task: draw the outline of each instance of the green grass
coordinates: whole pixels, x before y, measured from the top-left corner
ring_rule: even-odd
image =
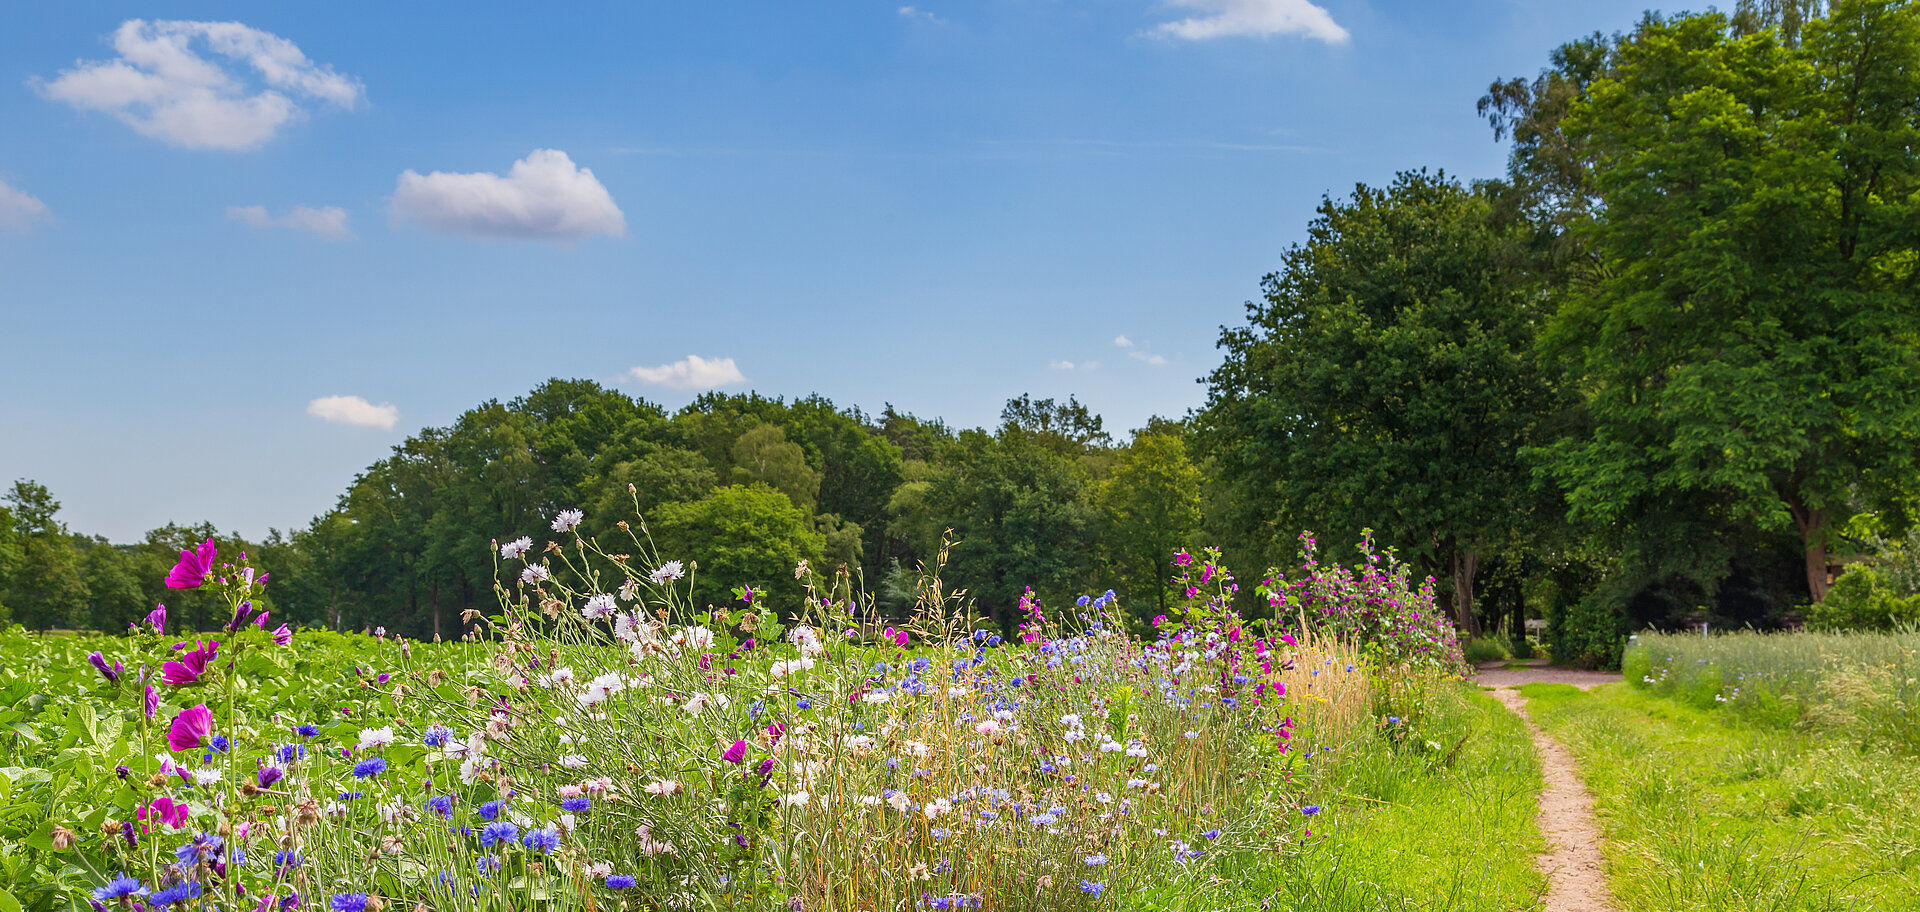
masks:
[[[1541,778],[1528,733],[1519,719],[1473,687],[1452,682],[1430,695],[1414,729],[1385,727],[1374,737],[1362,739],[1329,764],[1322,785],[1330,794],[1316,830],[1328,835],[1331,850],[1302,865],[1277,865],[1249,860],[1245,890],[1254,908],[1261,897],[1285,896],[1287,909],[1332,912],[1503,912],[1537,909],[1546,881],[1533,867],[1532,857],[1544,847],[1535,822]]]
[[[1705,709],[1620,684],[1585,692],[1563,685],[1534,684],[1522,688],[1534,719],[1577,754],[1605,830],[1609,880],[1623,912],[1770,912],[1790,910],[1872,911],[1920,909],[1920,759],[1871,748],[1853,739],[1788,728],[1726,712]]]

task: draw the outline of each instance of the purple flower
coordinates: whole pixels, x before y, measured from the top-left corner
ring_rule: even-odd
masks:
[[[102,901],[108,901],[125,897],[146,895],[149,891],[136,879],[122,872],[120,876],[92,892],[94,899]]]
[[[178,713],[172,721],[167,737],[170,749],[174,751],[196,750],[211,732],[213,723],[213,715],[206,705],[201,704]]]
[[[145,622],[157,633],[164,633],[167,616],[167,610],[165,604],[157,603],[155,608],[146,615]]]
[[[202,890],[201,885],[196,881],[186,881],[164,889],[155,891],[148,896],[148,904],[152,907],[164,907],[174,903],[200,897]]]
[[[347,893],[345,894],[336,894],[331,898],[330,907],[335,912],[363,912],[368,903],[368,895],[363,893]]]
[[[559,803],[563,810],[573,813],[581,813],[587,811],[591,808],[591,800],[585,797],[567,798]]]
[[[225,629],[230,632],[236,632],[242,630],[250,623],[254,623],[255,611],[250,600],[241,602],[237,607],[233,616]],[[263,630],[267,615],[267,612],[261,612],[258,617],[258,622]]]
[[[290,645],[292,637],[292,632],[286,623],[281,623],[271,634],[272,638],[275,643],[282,646]]]
[[[487,848],[499,843],[512,843],[519,836],[519,828],[514,824],[503,820],[487,824],[482,830],[479,839],[483,848]]]
[[[284,771],[277,766],[267,765],[259,768],[256,772],[256,781],[260,788],[269,788],[280,780],[284,775]]]
[[[425,807],[429,810],[448,820],[452,819],[452,797],[447,795],[436,795],[426,800]]]
[[[1080,885],[1081,891],[1098,897],[1104,889],[1104,883],[1083,880]]]
[[[382,757],[372,757],[356,763],[351,773],[357,778],[364,779],[384,773],[387,769],[387,763]]]
[[[210,538],[192,551],[182,551],[180,560],[167,576],[165,582],[167,588],[182,589],[198,588],[204,584],[208,576],[217,553],[214,541]]]
[[[608,875],[605,882],[607,887],[618,890],[631,889],[635,886],[635,878],[629,875]]]
[[[744,740],[737,740],[722,753],[721,759],[727,763],[738,764],[743,762],[747,748]]]
[[[1316,804],[1310,804],[1302,807],[1300,812],[1304,816],[1312,816],[1321,812],[1322,808]]]
[[[551,854],[559,848],[560,838],[559,833],[553,828],[531,830],[522,839],[523,845],[547,854]]]
[[[483,803],[477,809],[477,814],[484,820],[495,820],[505,808],[505,801],[495,800]]]
[[[144,693],[145,714],[148,719],[152,718],[157,710],[159,703],[159,695],[157,691],[151,684],[145,686]]]
[[[110,667],[100,651],[94,651],[88,656],[88,660],[110,684],[117,684],[124,669],[123,665],[117,659]]]

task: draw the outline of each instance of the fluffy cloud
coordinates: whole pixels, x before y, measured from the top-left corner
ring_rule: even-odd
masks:
[[[1350,38],[1348,31],[1335,23],[1326,9],[1307,0],[1170,0],[1174,5],[1197,10],[1201,15],[1159,25],[1159,33],[1189,40],[1202,40],[1232,36],[1264,37],[1296,34],[1333,44],[1345,44]]]
[[[1152,354],[1142,351],[1135,350],[1127,353],[1130,357],[1144,362],[1150,365],[1157,366],[1165,365],[1168,361],[1163,356],[1156,354]]]
[[[376,427],[390,430],[399,419],[398,407],[385,403],[376,406],[360,396],[342,396],[336,395],[317,398],[309,402],[307,409],[308,414],[326,421],[363,427]]]
[[[256,229],[273,228],[288,228],[309,231],[328,241],[346,240],[355,237],[347,225],[347,212],[343,208],[331,206],[318,208],[296,206],[279,218],[271,218],[264,206],[227,207],[227,217]]]
[[[919,20],[938,25],[945,25],[947,21],[928,11],[919,9],[911,5],[898,7],[897,12],[900,17]]]
[[[564,151],[540,149],[514,164],[505,176],[487,172],[469,173],[436,172],[423,176],[409,169],[400,176],[391,204],[394,221],[413,219],[431,232],[511,239],[577,240],[598,234],[624,236],[624,215],[590,170],[576,166]]]
[[[7,185],[4,181],[0,181],[0,228],[20,232],[26,232],[35,221],[47,215],[48,209],[40,200],[24,192]]]
[[[733,358],[706,359],[696,355],[690,355],[683,360],[654,367],[638,366],[631,369],[627,376],[640,382],[677,389],[711,389],[745,382],[746,378],[742,375]]]
[[[1075,366],[1074,362],[1067,360],[1053,360],[1049,362],[1049,367],[1056,370],[1073,370]]]
[[[1132,348],[1134,345],[1133,341],[1123,334],[1115,337],[1114,342],[1115,346],[1123,349]]]
[[[187,148],[247,149],[265,142],[284,124],[306,116],[297,99],[311,100],[350,110],[364,98],[364,86],[356,79],[309,60],[293,42],[236,22],[148,21],[134,19],[122,23],[111,40],[119,56],[111,60],[82,62],[50,81],[34,81],[43,96],[80,109],[110,113],[145,135]],[[233,64],[245,65],[263,86],[241,79],[228,67]],[[203,44],[215,57],[201,56],[195,43]]]

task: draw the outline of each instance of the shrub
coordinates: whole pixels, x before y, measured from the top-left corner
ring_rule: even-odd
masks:
[[[1842,575],[1829,590],[1825,600],[1807,607],[1808,628],[1824,631],[1891,631],[1904,626],[1920,624],[1920,595],[1906,589],[1893,572],[1878,566],[1869,565],[1856,568]]]
[[[1357,545],[1361,559],[1356,569],[1319,561],[1312,532],[1301,534],[1302,570],[1290,577],[1272,568],[1257,591],[1283,622],[1296,614],[1311,628],[1353,640],[1370,660],[1380,667],[1410,665],[1453,673],[1464,672],[1464,661],[1453,623],[1435,603],[1434,581],[1430,576],[1416,589],[1410,585],[1411,568],[1389,553],[1376,552],[1369,531]]]
[[[1463,653],[1465,661],[1469,664],[1476,665],[1487,662],[1504,660],[1510,657],[1507,647],[1498,638],[1483,636],[1474,638],[1466,646]]]
[[[1611,597],[1604,592],[1595,592],[1569,605],[1553,605],[1548,611],[1547,649],[1556,663],[1601,669],[1616,669],[1620,667],[1629,632],[1629,620],[1611,603]]]

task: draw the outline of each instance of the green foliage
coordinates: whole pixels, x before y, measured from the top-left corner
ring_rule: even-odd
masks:
[[[762,485],[732,485],[716,490],[699,501],[668,504],[658,510],[646,525],[663,559],[698,560],[698,571],[693,574],[692,598],[697,605],[728,605],[734,601],[730,593],[735,587],[749,586],[770,592],[776,605],[797,605],[801,590],[795,579],[795,566],[802,560],[820,562],[826,543],[803,512],[783,493]]]
[[[1808,608],[1806,620],[1809,628],[1824,631],[1890,631],[1906,627],[1920,626],[1920,594],[1896,585],[1893,575],[1879,567],[1863,566],[1849,571],[1837,580],[1823,601]]]
[[[1384,523],[1383,542],[1423,569],[1452,579],[1448,597],[1469,606],[1477,561],[1522,531],[1532,508],[1526,467],[1519,455],[1554,396],[1532,353],[1537,301],[1517,237],[1486,199],[1439,174],[1401,173],[1388,189],[1358,187],[1347,202],[1323,201],[1306,243],[1288,250],[1284,267],[1264,280],[1264,299],[1248,305],[1249,325],[1222,332],[1225,363],[1210,376],[1209,403],[1200,417],[1200,437],[1238,501],[1237,525],[1249,536],[1259,529],[1323,528],[1337,541],[1355,541],[1366,527]],[[1478,619],[1464,606],[1455,615],[1468,632],[1478,631]]]
[[[1484,636],[1474,638],[1467,643],[1463,649],[1463,655],[1466,662],[1472,666],[1487,662],[1504,660],[1510,658],[1510,652],[1506,645],[1497,638]]]
[[[1548,613],[1548,625],[1545,638],[1549,652],[1557,663],[1595,669],[1619,668],[1631,629],[1626,613],[1611,600],[1612,592],[1601,588],[1573,602],[1552,604]]]
[[[1718,13],[1649,20],[1615,50],[1606,73],[1572,104],[1564,134],[1590,164],[1588,182],[1605,215],[1581,223],[1597,264],[1582,293],[1567,295],[1545,337],[1586,394],[1584,426],[1548,447],[1553,474],[1565,488],[1572,518],[1598,525],[1706,517],[1800,530],[1806,546],[1806,577],[1815,601],[1824,593],[1826,526],[1850,496],[1892,502],[1892,489],[1920,470],[1920,348],[1910,296],[1919,263],[1908,226],[1920,213],[1920,115],[1909,102],[1920,93],[1920,9],[1901,2],[1838,2],[1829,17],[1808,23],[1800,48],[1784,46],[1775,31],[1740,34]]]
[[[1168,601],[1171,556],[1192,539],[1200,524],[1201,473],[1188,457],[1184,440],[1178,435],[1163,433],[1140,436],[1117,453],[1108,476],[1093,488],[1092,504],[1098,519],[1097,532],[1101,551],[1118,571],[1126,601],[1138,615],[1165,613]]]

